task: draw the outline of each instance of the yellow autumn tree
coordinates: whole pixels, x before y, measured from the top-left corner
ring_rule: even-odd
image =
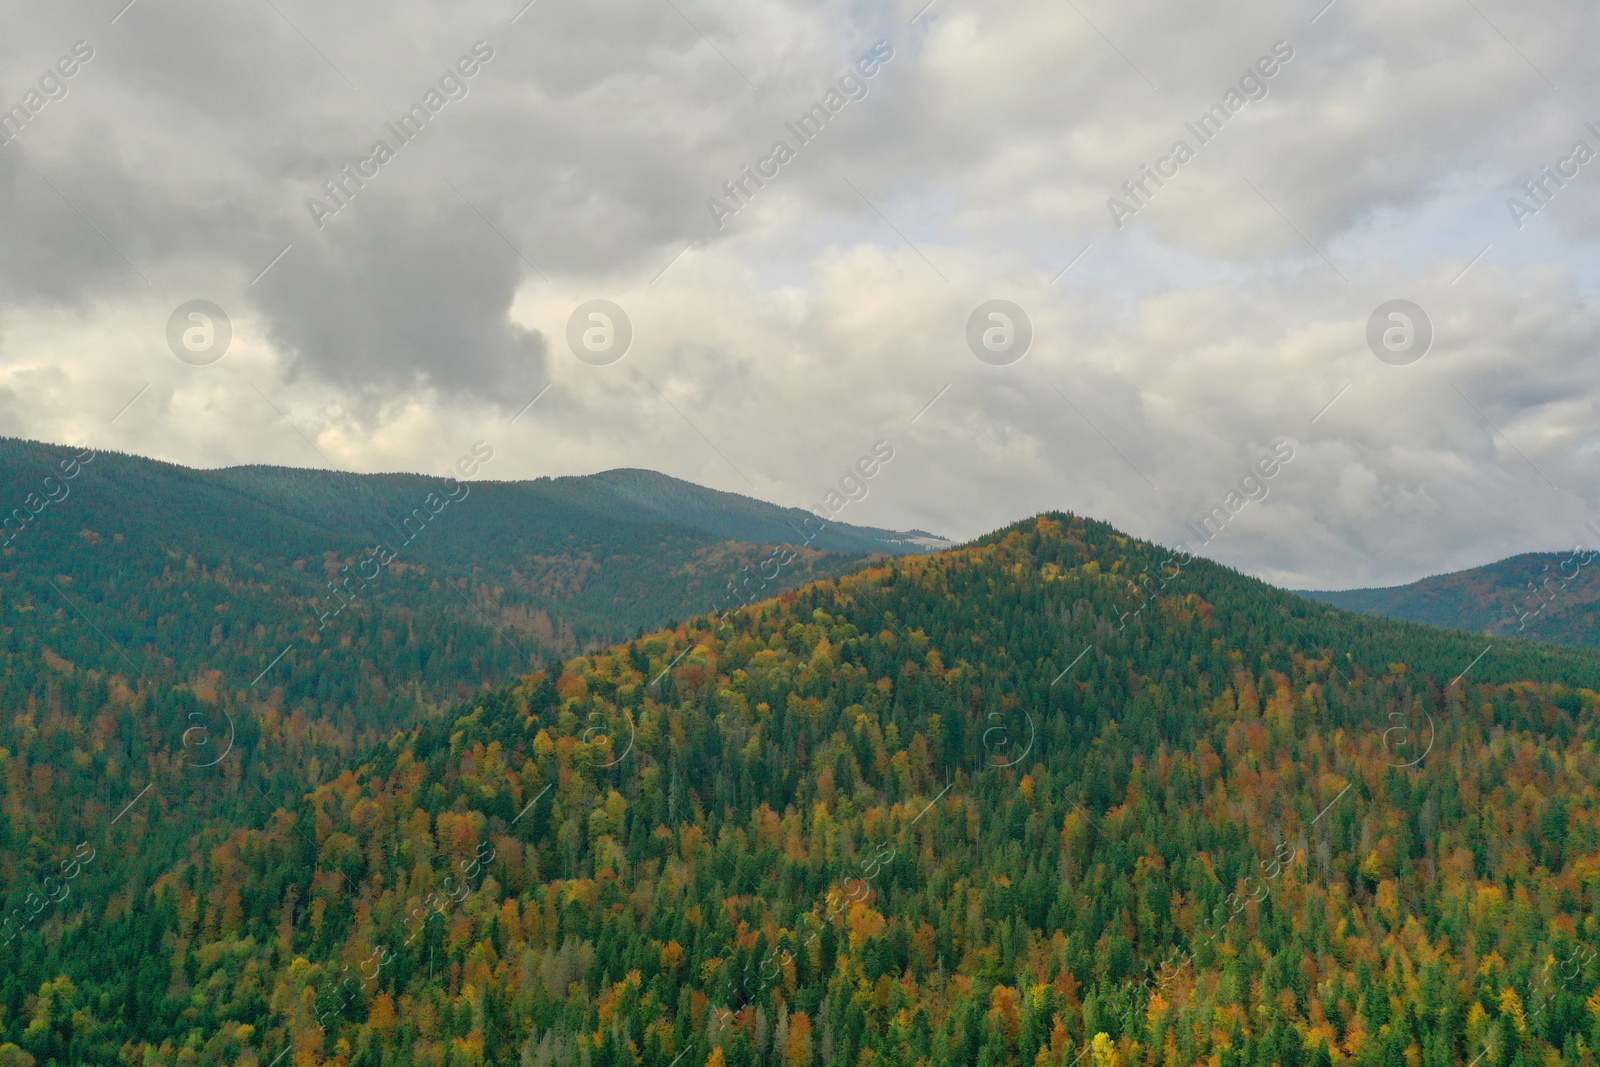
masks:
[[[388,993],[380,992],[374,999],[369,1014],[368,1025],[385,1038],[394,1030],[398,1023],[392,999]]]
[[[850,906],[847,916],[850,950],[852,954],[858,953],[867,940],[881,935],[885,932],[887,924],[881,914],[863,903],[855,903]]]
[[[787,1040],[782,1053],[785,1067],[807,1067],[812,1058],[812,1026],[808,1014],[803,1012],[797,1012],[789,1017],[789,1027]]]

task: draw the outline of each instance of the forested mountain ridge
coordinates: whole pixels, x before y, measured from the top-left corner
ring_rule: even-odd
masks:
[[[131,830],[140,840],[138,862],[111,874],[93,863],[76,871],[70,893],[100,901],[133,893],[198,842],[258,819],[317,784],[354,755],[490,685],[502,685],[541,665],[710,608],[745,603],[807,580],[859,567],[878,554],[921,549],[874,531],[810,519],[793,532],[790,511],[642,471],[528,483],[491,482],[492,448],[469,449],[453,480],[412,475],[362,475],[265,467],[202,471],[116,453],[0,438],[0,856],[6,915],[44,924],[56,910],[35,908],[36,882],[75,850]],[[729,536],[771,532],[789,547]]]
[[[112,674],[151,699],[198,685],[230,716],[259,696],[289,715],[332,726],[347,754],[489,684],[502,684],[543,663],[708,609],[750,602],[810,579],[859,567],[875,554],[923,550],[912,538],[791,515],[791,511],[641,471],[524,483],[473,481],[487,470],[494,451],[479,441],[452,479],[255,467],[202,472],[139,457],[0,439],[0,501],[16,505],[0,512],[0,692],[10,709],[50,702],[78,713],[98,699],[86,691]],[[773,534],[773,541],[738,540],[728,533]],[[639,486],[647,484],[654,499],[640,504]]]
[[[813,1064],[1233,1065],[1594,1063],[1600,971],[1592,953],[1600,907],[1600,660],[1588,654],[1364,618],[1301,600],[1203,560],[1183,560],[1084,518],[1052,513],[940,555],[904,558],[588,655],[465,703],[455,715],[405,731],[267,819],[235,828],[172,869],[135,881],[143,821],[116,828],[96,865],[117,889],[76,899],[0,952],[0,1037],[41,1062],[435,1064],[807,1066]]]
[[[1492,564],[1425,578],[1402,586],[1326,591],[1300,591],[1300,595],[1352,611],[1404,620],[1578,647],[1600,648],[1600,577],[1595,566],[1597,553],[1579,546],[1568,552],[1520,554]]]
[[[473,592],[473,600],[435,603],[400,581],[384,581],[365,595],[372,604],[462,611],[475,624],[512,632],[537,653],[574,652],[595,641],[606,643],[726,600],[743,564],[760,560],[763,546],[792,543],[809,551],[798,579],[843,571],[874,554],[926,551],[911,535],[823,521],[808,513],[707,489],[648,471],[618,470],[591,476],[514,482],[492,480],[494,448],[476,441],[446,476],[353,473],[259,466],[196,470],[135,456],[0,439],[1,540],[17,563],[54,564],[106,539],[118,566],[139,571],[192,557],[200,567],[250,569],[302,601],[298,612],[314,621],[354,598],[342,584],[376,544],[391,548],[406,574],[425,574]],[[135,621],[123,617],[127,641],[143,641]],[[777,576],[776,589],[796,583],[793,573]]]

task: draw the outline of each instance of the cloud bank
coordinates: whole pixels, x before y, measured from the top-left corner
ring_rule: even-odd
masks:
[[[1284,583],[1329,588],[1400,581],[1521,551],[1568,546],[1600,506],[1595,465],[1597,184],[1576,143],[1594,146],[1593,6],[1354,1],[1136,9],[1103,1],[863,4],[692,0],[314,4],[301,0],[222,8],[189,0],[91,2],[19,12],[0,48],[0,130],[0,433],[111,447],[204,467],[247,462],[442,473],[470,440],[494,440],[499,478],[641,466],[793,506],[817,499],[880,440],[896,449],[850,520],[968,537],[1043,508],[1070,508]],[[215,363],[174,357],[168,320],[198,300],[223,309],[230,340]],[[1400,299],[1426,315],[1427,351],[1380,359],[1367,342],[1373,313]],[[1281,440],[1295,456],[1202,547],[1190,531]],[[993,300],[1021,310],[981,356],[969,341],[969,319]],[[620,358],[572,351],[586,329],[627,326]],[[627,320],[568,330],[575,310],[608,300]]]

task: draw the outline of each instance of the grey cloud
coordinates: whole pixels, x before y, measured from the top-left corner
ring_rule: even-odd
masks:
[[[1599,219],[1587,174],[1522,234],[1503,217],[1503,196],[1566,150],[1599,86],[1584,53],[1597,15],[1569,2],[1538,16],[1483,0],[1484,17],[1456,0],[1341,0],[1313,26],[1310,9],[1234,2],[1174,9],[1006,2],[884,6],[692,0],[564,0],[498,2],[317,5],[297,0],[243,6],[142,0],[111,25],[122,0],[47,8],[0,44],[0,100],[12,99],[72,40],[91,39],[97,59],[0,160],[0,430],[61,439],[87,426],[137,450],[187,462],[321,460],[247,385],[258,384],[330,456],[355,468],[434,467],[437,441],[504,436],[504,478],[643,465],[748,493],[719,450],[772,499],[807,504],[871,440],[894,439],[898,456],[851,519],[969,536],[1044,507],[1072,507],[1164,541],[1236,478],[1263,441],[1289,434],[1305,451],[1214,547],[1224,561],[1310,585],[1360,584],[1564,541],[1568,511],[1600,493],[1593,465],[1593,279],[1582,275]],[[704,202],[880,36],[894,43],[895,61],[724,232],[713,227]],[[1110,226],[1105,199],[1280,38],[1297,58],[1125,232]],[[323,228],[313,226],[305,205],[480,38],[496,59]],[[174,305],[193,296],[216,300],[234,316],[236,351],[210,373],[172,362],[160,330]],[[1436,316],[1436,351],[1409,369],[1378,365],[1360,340],[1371,307],[1397,295],[1419,300]],[[1035,351],[1005,370],[976,365],[960,333],[973,305],[996,296],[1020,301],[1035,320]],[[585,366],[565,351],[565,317],[596,296],[620,302],[635,322],[634,350],[615,368]],[[1151,488],[1048,385],[1054,380],[1161,490]],[[149,286],[43,180],[49,177],[152,282]],[[104,423],[148,379],[159,383],[113,430]],[[1488,242],[1495,251],[1455,285],[1450,279]],[[513,427],[508,418],[550,382],[541,404]],[[1295,226],[1339,264],[1346,283],[1306,246]],[[1499,32],[1563,87],[1553,92]],[[1312,428],[1308,420],[1348,383],[1352,389]],[[1474,398],[1504,437],[1461,401],[1452,385]],[[1049,280],[1086,245],[1093,249],[1056,285]],[[952,389],[913,427],[911,420],[948,382]],[[1252,179],[1292,224],[1243,185]],[[1551,492],[1518,449],[1563,489]]]
[[[547,380],[545,337],[508,320],[507,314],[524,269],[517,254],[490,225],[445,185],[435,195],[441,202],[429,206],[375,187],[365,191],[338,216],[327,221],[325,242],[306,241],[293,263],[275,271],[259,285],[262,310],[269,317],[271,341],[290,358],[292,375],[308,374],[345,387],[358,395],[428,386],[445,395],[470,394],[520,406]]]

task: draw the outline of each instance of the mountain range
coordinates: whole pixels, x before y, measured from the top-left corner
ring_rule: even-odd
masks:
[[[1,613],[13,651],[48,649],[72,663],[112,657],[136,673],[179,679],[198,671],[220,671],[232,686],[263,681],[281,687],[289,703],[340,692],[346,719],[359,693],[364,726],[405,722],[420,695],[461,695],[540,665],[715,606],[730,607],[860,565],[877,555],[924,551],[945,543],[921,532],[901,533],[820,521],[816,516],[638,470],[521,482],[484,480],[494,450],[480,442],[450,479],[410,474],[367,475],[260,466],[201,471],[138,457],[0,439]],[[329,656],[330,643],[354,654]]]
[[[1600,1014],[1600,653],[1353,614],[1059,511],[932,553],[820,549],[803,579],[801,549],[717,538],[772,529],[761,506],[694,489],[630,520],[619,498],[674,494],[676,483],[631,472],[534,486],[544,499],[597,501],[553,548],[482,544],[485,562],[456,563],[445,538],[529,536],[496,513],[470,517],[491,483],[173,470],[95,455],[12,546],[0,587],[0,1067],[58,1064],[623,1067],[1002,1067],[1245,1067],[1594,1065]],[[714,583],[675,586],[680,619],[605,643],[603,608],[645,611],[641,598],[594,595],[594,635],[571,655],[527,667],[457,602],[510,626],[500,597],[553,594],[516,582],[539,551],[621,567],[702,566],[691,545],[723,559],[788,560],[775,596],[729,607],[688,599]],[[380,586],[321,629],[301,619],[330,576],[382,543]],[[379,524],[421,493],[465,489],[403,550]],[[662,534],[639,555],[583,524],[628,521]],[[244,649],[289,637],[292,665]],[[244,514],[268,520],[269,547],[252,548]],[[856,530],[859,546],[922,537]],[[715,531],[682,523],[715,510]]]
[[[1578,546],[1571,551],[1520,554],[1489,565],[1428,577],[1401,586],[1330,591],[1299,591],[1302,596],[1361,613],[1507,637],[1517,637],[1577,647],[1600,648],[1600,573],[1595,552]]]

